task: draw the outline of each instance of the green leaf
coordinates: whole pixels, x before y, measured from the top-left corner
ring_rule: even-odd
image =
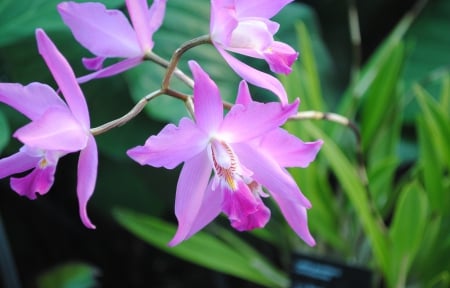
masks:
[[[36,28],[42,28],[46,30],[58,30],[67,29],[60,17],[56,7],[61,1],[59,0],[40,0],[26,1],[2,0],[0,3],[0,46],[7,45],[34,34]],[[123,0],[104,0],[99,2],[107,3],[107,8],[115,8],[123,4]],[[78,2],[92,2],[87,0],[82,1],[75,1]]]
[[[38,277],[37,282],[37,288],[86,288],[97,287],[98,285],[96,278],[99,273],[96,268],[84,263],[73,262],[60,265],[46,272]]]
[[[390,256],[390,269],[388,275],[389,287],[404,287],[410,267],[420,246],[428,219],[427,215],[428,211],[428,205],[427,198],[424,191],[417,182],[412,182],[402,189],[399,199],[397,203],[393,220],[390,230],[391,249]]]
[[[9,142],[10,136],[11,138],[9,126],[6,118],[2,112],[1,110],[0,113],[0,154],[1,152]]]
[[[114,215],[117,221],[125,228],[131,232],[137,237],[158,248],[168,253],[196,264],[227,274],[254,282],[267,287],[286,287],[284,283],[276,283],[277,279],[271,278],[271,274],[265,274],[265,271],[260,271],[261,263],[267,263],[260,261],[261,257],[255,257],[249,254],[247,249],[244,254],[222,241],[204,232],[200,232],[188,240],[175,247],[168,247],[167,244],[174,235],[176,230],[174,225],[147,215],[121,209],[115,211]],[[283,275],[278,273],[277,275]]]
[[[367,151],[377,136],[377,132],[380,128],[380,124],[384,122],[387,113],[391,111],[392,98],[396,97],[396,92],[404,62],[404,48],[401,42],[397,45],[392,47],[392,49],[382,61],[378,62],[377,72],[374,76],[373,82],[368,86],[366,91],[363,95],[363,105],[361,115],[361,132],[363,149]]]

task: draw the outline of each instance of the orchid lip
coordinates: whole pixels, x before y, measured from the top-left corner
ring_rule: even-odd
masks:
[[[238,173],[238,164],[237,157],[230,146],[225,142],[216,139],[212,139],[209,145],[208,150],[208,154],[210,158],[215,174],[221,179],[225,180],[225,181],[231,189],[232,191],[236,191],[238,188],[236,181],[236,177]]]

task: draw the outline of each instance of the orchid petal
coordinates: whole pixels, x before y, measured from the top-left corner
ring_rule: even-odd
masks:
[[[24,151],[22,150],[10,156],[0,159],[0,179],[7,177],[14,174],[23,172],[31,169],[37,165],[41,157],[33,157],[29,155]]]
[[[77,41],[97,56],[129,58],[144,54],[140,48],[136,34],[131,25],[123,13],[118,10],[108,10],[102,3],[86,3],[65,2],[58,4],[58,10],[64,22],[71,30]]]
[[[197,215],[195,218],[193,223],[189,232],[184,240],[189,238],[196,233],[202,229],[219,215],[222,211],[223,193],[222,189],[212,190],[212,181],[210,181],[206,189],[202,203]]]
[[[280,81],[271,75],[260,71],[238,60],[229,54],[221,48],[216,46],[217,49],[222,56],[225,60],[236,73],[245,80],[250,83],[257,86],[268,90],[272,92],[277,96],[278,96],[282,104],[288,104],[288,98],[285,90],[283,86]]]
[[[95,227],[90,220],[87,214],[87,203],[92,195],[94,191],[97,176],[98,160],[98,155],[97,146],[94,137],[90,134],[86,148],[82,150],[79,157],[78,166],[77,193],[79,205],[79,211],[81,219],[84,225],[88,228],[95,229]]]
[[[181,171],[177,186],[175,205],[175,212],[178,222],[178,228],[174,238],[170,241],[169,246],[175,246],[192,234],[190,231],[196,229],[198,224],[195,220],[201,208],[208,182],[212,169],[210,165],[206,151],[205,151],[186,161]]]
[[[253,102],[249,89],[248,85],[246,81],[242,80],[239,85],[238,91],[236,99],[235,104],[240,104],[244,106],[248,106],[249,104]]]
[[[61,109],[58,107],[51,108],[40,118],[22,127],[15,132],[14,137],[18,138],[23,143],[31,147],[39,148],[45,150],[59,150],[69,152],[78,151],[86,146],[87,140],[87,132],[81,127],[79,122],[75,119],[68,109]]]
[[[82,58],[82,62],[86,69],[95,71],[101,69],[103,66],[103,64],[106,59],[106,57],[100,56],[92,58]]]
[[[235,192],[228,189],[224,189],[224,198],[222,208],[224,212],[228,217],[231,223],[232,227],[239,231],[247,231],[264,227],[270,219],[270,211],[264,204],[258,196],[253,195],[248,186],[242,180],[238,184],[238,188]]]
[[[36,194],[43,195],[47,193],[50,189],[54,182],[54,176],[56,169],[56,164],[54,165],[47,165],[46,167],[42,168],[38,166],[26,176],[19,178],[11,178],[11,188],[17,193],[22,196],[25,196],[30,199],[36,199]]]
[[[126,5],[135,31],[138,39],[141,50],[145,53],[145,51],[151,50],[153,46],[153,41],[151,40],[152,34],[150,31],[150,20],[148,17],[148,5],[147,0],[126,0]]]
[[[240,105],[234,105],[224,119],[220,128],[220,133],[228,136],[226,140],[231,143],[244,141],[258,137],[276,128],[285,123],[288,117],[297,112],[299,102],[297,101],[293,103],[283,106],[279,103],[274,102],[268,103],[264,103],[252,102],[246,106]]]
[[[204,70],[194,61],[189,61],[189,66],[193,74],[194,82],[194,89],[193,93],[194,97],[195,117],[196,122],[199,128],[209,134],[214,133],[219,126],[223,118],[223,106],[218,87]]]
[[[206,148],[207,142],[208,140],[203,132],[188,118],[182,118],[178,127],[172,124],[169,124],[162,129],[156,136],[154,135],[148,138],[144,146],[138,146],[127,151],[128,156],[142,165],[146,164],[156,167],[164,167],[168,169],[172,169],[179,165],[182,162],[191,158]]]
[[[44,59],[52,74],[63,94],[73,114],[86,129],[90,129],[90,123],[86,100],[85,99],[81,90],[77,82],[73,71],[69,64],[62,54],[58,50],[52,41],[48,37],[42,29],[36,29],[36,35],[39,52]]]
[[[167,0],[154,0],[153,3],[150,8],[148,13],[149,25],[149,34],[151,35],[159,29],[163,22],[163,21],[165,14]]]
[[[293,63],[297,60],[298,56],[298,52],[297,52],[290,46],[282,42],[274,41],[270,47],[264,53],[264,58],[269,65],[271,71],[277,73],[288,74],[292,71],[292,67]]]
[[[307,217],[307,211],[305,207],[288,198],[286,198],[279,194],[273,193],[272,196],[279,206],[282,213],[288,223],[301,239],[302,239],[310,246],[315,246],[316,243],[308,228]]]
[[[210,29],[211,39],[215,42],[221,45],[225,45],[230,42],[233,30],[237,27],[238,21],[234,14],[233,8],[231,4],[223,3],[219,0],[212,0],[211,3]]]
[[[41,117],[44,112],[51,107],[67,107],[66,105],[51,87],[47,85],[39,83],[32,83],[26,86],[14,83],[0,83],[0,101],[19,111],[32,120],[36,120],[37,118]]]
[[[270,155],[264,154],[264,151],[259,151],[256,147],[241,143],[233,145],[233,147],[243,166],[244,166],[253,172],[252,178],[265,187],[271,192],[271,195],[277,194],[289,200],[300,204],[307,208],[311,208],[311,204],[307,198],[302,194],[295,181],[285,169],[281,168],[275,160]]]
[[[323,143],[321,140],[313,142],[304,142],[287,132],[286,130],[279,128],[272,131],[266,134],[261,138],[259,146],[266,153],[275,159],[278,164],[282,167],[300,167],[305,168],[314,160]]]
[[[248,17],[253,16],[267,18],[271,18],[275,15],[285,6],[295,0],[258,0],[256,1],[235,1],[236,8],[236,12],[239,17]]]
[[[131,58],[118,62],[102,69],[81,77],[77,78],[78,83],[84,83],[89,81],[93,79],[97,79],[101,78],[108,77],[115,75],[130,69],[140,64],[143,60],[143,59],[140,55],[139,57]]]

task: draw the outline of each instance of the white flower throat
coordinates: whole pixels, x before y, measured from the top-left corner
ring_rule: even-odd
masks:
[[[213,185],[213,189],[215,189],[219,183],[227,185],[232,191],[236,191],[238,187],[237,182],[242,174],[241,171],[241,165],[239,165],[238,159],[232,148],[226,143],[220,140],[212,139],[208,146],[208,155],[213,167],[216,176]]]

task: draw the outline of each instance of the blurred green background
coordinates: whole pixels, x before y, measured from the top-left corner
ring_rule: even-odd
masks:
[[[176,122],[187,114],[182,102],[164,96],[149,104],[145,112],[128,124],[97,137],[100,153],[99,174],[96,189],[88,207],[89,215],[98,228],[93,231],[86,229],[79,220],[75,188],[77,155],[66,156],[60,161],[54,187],[46,196],[31,201],[15,194],[9,187],[9,179],[0,180],[1,249],[11,253],[0,253],[2,287],[288,287],[292,253],[300,252],[369,269],[373,272],[373,287],[448,287],[450,282],[450,238],[448,234],[450,222],[449,144],[450,140],[450,1],[403,1],[373,0],[369,1],[309,0],[289,5],[273,19],[282,25],[276,37],[300,50],[300,58],[289,77],[280,77],[292,99],[300,97],[302,111],[312,110],[338,113],[353,121],[360,128],[359,142],[349,128],[325,121],[291,121],[285,128],[305,140],[324,139],[325,143],[316,162],[306,169],[295,169],[291,171],[313,206],[308,215],[311,229],[319,245],[310,249],[296,237],[272,203],[273,216],[266,229],[244,234],[233,231],[222,217],[190,240],[174,249],[166,246],[174,231],[173,203],[179,168],[172,171],[139,166],[126,156],[125,151],[144,142],[149,135],[157,133],[168,121]],[[34,28],[43,27],[72,65],[77,75],[85,75],[80,59],[89,53],[77,44],[56,13],[56,0],[36,0],[24,1],[0,0],[0,81],[26,84],[36,81],[55,85],[37,51],[34,36]],[[121,75],[84,84],[82,88],[88,100],[94,127],[124,114],[142,97],[159,87],[164,71],[153,63],[146,63]],[[208,32],[209,0],[170,0],[163,26],[155,35],[155,52],[166,58],[183,42]],[[232,101],[237,89],[238,78],[212,47],[197,47],[183,56],[180,67],[186,71],[187,59],[196,59],[218,84],[225,99]],[[10,135],[28,120],[4,105],[0,105],[0,150],[2,157],[13,154],[21,145]],[[262,100],[274,100],[267,92],[252,87],[253,95]],[[108,8],[124,9],[123,0],[104,0]],[[174,89],[191,93],[183,84],[173,80]],[[257,68],[268,68],[259,61],[248,61]]]

